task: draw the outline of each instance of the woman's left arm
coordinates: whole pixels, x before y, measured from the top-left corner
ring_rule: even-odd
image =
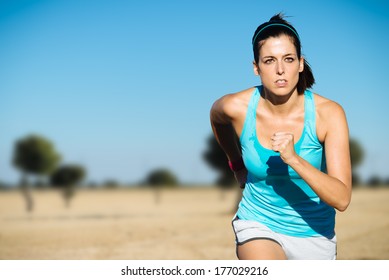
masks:
[[[309,163],[295,153],[293,134],[282,132],[275,133],[272,138],[273,150],[280,152],[280,155],[284,162],[293,168],[307,183],[320,198],[329,205],[340,211],[345,211],[350,203],[352,190],[351,170],[351,166],[349,146],[349,132],[346,117],[344,111],[341,106],[334,102],[328,102],[322,112],[321,121],[322,125],[321,129],[325,129],[324,138],[325,153],[327,165],[327,173],[324,173],[314,167]]]

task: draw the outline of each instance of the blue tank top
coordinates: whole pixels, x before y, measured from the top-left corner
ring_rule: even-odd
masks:
[[[256,131],[256,112],[262,87],[257,87],[252,94],[248,107],[244,125],[240,139],[243,160],[248,171],[247,181],[243,193],[242,199],[239,204],[237,215],[240,219],[257,221],[267,226],[274,231],[287,235],[299,237],[324,236],[330,238],[334,237],[335,217],[335,210],[320,199],[305,181],[289,166],[283,162],[278,153],[262,146],[258,139]],[[314,100],[312,92],[306,90],[304,94],[304,128],[300,138],[294,147],[297,154],[319,170],[326,172],[326,166],[324,148],[317,138],[316,129],[316,114]]]

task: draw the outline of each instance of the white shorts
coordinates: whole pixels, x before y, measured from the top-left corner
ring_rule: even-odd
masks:
[[[336,260],[336,245],[337,247],[336,234],[332,239],[322,236],[301,238],[303,237],[294,237],[274,232],[266,226],[258,222],[238,219],[239,218],[234,218],[232,225],[235,233],[237,246],[253,240],[266,239],[271,240],[279,244],[283,249],[286,255],[287,259],[292,260]]]

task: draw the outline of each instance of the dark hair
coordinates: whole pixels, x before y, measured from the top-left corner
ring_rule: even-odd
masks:
[[[262,24],[257,28],[253,36],[252,41],[255,62],[258,63],[259,57],[259,52],[264,42],[264,40],[270,37],[278,37],[281,35],[286,35],[290,38],[296,49],[298,58],[301,59],[301,44],[299,36],[296,30],[290,23],[283,19],[284,15],[280,13],[273,16],[269,21]],[[297,90],[299,94],[303,94],[307,88],[311,88],[315,82],[311,67],[304,58],[304,69],[299,75],[299,79],[297,85]]]

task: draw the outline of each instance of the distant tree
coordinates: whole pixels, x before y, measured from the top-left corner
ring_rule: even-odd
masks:
[[[45,179],[44,181],[44,178],[39,177],[34,183],[33,185],[35,189],[46,189],[48,188],[48,184],[47,183]]]
[[[82,181],[85,176],[85,170],[82,166],[78,165],[64,165],[59,167],[56,171],[52,173],[50,180],[53,187],[61,189],[64,197],[66,206],[69,207],[71,198],[73,198],[77,184]]]
[[[163,168],[159,168],[161,169],[156,169],[150,172],[147,177],[144,183],[148,186],[152,187],[154,189],[155,199],[155,203],[159,203],[161,198],[160,197],[160,189],[163,187],[177,187],[178,183],[178,179],[177,178],[172,172],[167,169]]]
[[[236,212],[239,203],[242,197],[242,193],[241,188],[237,187],[237,183],[234,174],[230,169],[228,164],[228,160],[223,150],[220,146],[213,134],[211,134],[207,139],[207,150],[203,154],[203,158],[208,164],[208,165],[219,173],[219,177],[217,179],[215,183],[221,190],[221,200],[225,199],[225,190],[230,189],[234,187],[236,189],[237,195],[235,203],[231,211]]]
[[[178,180],[176,176],[170,171],[168,169],[160,168],[161,169],[157,169],[150,172],[145,181],[146,184],[152,186],[177,186],[178,184]]]
[[[8,185],[4,182],[0,181],[0,190],[9,190],[10,189]]]
[[[118,188],[120,184],[119,183],[117,180],[113,179],[109,179],[107,180],[103,183],[103,185],[104,187],[109,189],[113,189]]]
[[[218,143],[212,133],[207,140],[207,148],[203,155],[204,159],[208,165],[219,173],[219,176],[215,183],[220,187],[225,188],[229,188],[235,185],[236,187],[236,181],[234,175],[231,171],[229,167],[227,158],[223,150]]]
[[[377,175],[373,175],[368,179],[367,184],[368,185],[371,187],[377,187],[381,185],[383,185],[384,181]]]
[[[362,163],[364,156],[364,152],[362,147],[356,139],[350,138],[349,142],[350,148],[350,155],[352,168],[352,172],[353,184],[356,185],[360,183],[359,175],[355,172],[356,167]]]
[[[87,187],[91,189],[94,189],[98,187],[98,184],[94,181],[90,181],[89,183],[88,181]]]
[[[52,142],[42,136],[36,135],[30,135],[15,142],[12,162],[15,167],[21,171],[20,187],[26,200],[27,207],[27,211],[33,211],[33,201],[31,193],[30,185],[27,179],[28,175],[45,176],[49,175],[57,166],[60,160],[60,156],[57,152]]]

